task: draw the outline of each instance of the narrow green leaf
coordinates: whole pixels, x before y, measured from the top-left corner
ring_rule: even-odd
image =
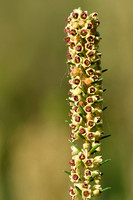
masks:
[[[86,113],[81,105],[79,105],[79,108],[82,114],[85,115],[86,115]]]
[[[71,175],[71,173],[65,170],[64,171],[66,174]]]
[[[97,59],[93,61],[92,60],[91,65],[92,65],[100,61],[101,60]]]
[[[82,191],[76,186],[75,187],[79,193],[81,195],[82,195]]]
[[[103,69],[102,72],[103,73],[109,70],[107,69]]]
[[[102,110],[103,111],[107,109],[108,107],[109,106],[105,106]]]
[[[97,83],[103,80],[103,78],[99,79],[98,80],[93,82],[93,83]]]
[[[84,73],[86,73],[86,72],[82,65],[79,67],[81,67],[81,71]]]
[[[109,133],[108,135],[102,136],[101,139],[104,139],[111,136]]]
[[[71,65],[75,65],[75,64],[71,62],[67,62],[67,64]]]
[[[100,146],[100,144],[95,145],[90,151],[90,154],[93,153],[93,150],[94,152],[96,148]]]
[[[107,159],[105,160],[98,164],[102,165],[110,161],[111,161],[111,159]]]
[[[103,102],[103,99],[100,99],[96,101],[93,103],[98,103]]]
[[[84,83],[82,83],[82,88],[84,93],[87,94],[87,90],[86,89]]]
[[[81,94],[80,94],[85,101],[86,99],[86,98],[83,93],[82,91]]]
[[[108,89],[103,89],[103,93],[104,92]]]
[[[65,120],[65,122],[70,124],[73,123],[69,120]]]
[[[101,193],[110,189],[111,189],[111,187],[107,187],[105,188],[100,191]]]
[[[92,177],[91,176],[89,180],[92,181],[93,181],[96,176],[98,176],[98,174],[94,174]]]
[[[85,139],[85,137],[80,133],[77,134],[83,139]]]
[[[68,101],[74,103],[74,101],[70,99],[65,99]]]
[[[104,124],[102,123],[104,122],[100,122],[95,124],[98,126]]]
[[[76,148],[81,152],[83,151],[74,143],[69,139],[69,142]]]
[[[78,56],[83,57],[84,57],[84,54],[82,53],[78,53]]]

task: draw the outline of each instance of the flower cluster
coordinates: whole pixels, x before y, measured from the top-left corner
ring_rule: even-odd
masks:
[[[101,151],[100,141],[103,136],[102,123],[103,125],[102,116],[102,95],[103,91],[102,84],[102,69],[100,65],[101,61],[101,54],[98,50],[99,42],[101,38],[99,32],[96,30],[100,23],[97,13],[93,13],[88,16],[87,11],[82,12],[80,8],[74,10],[66,20],[68,23],[64,30],[67,35],[64,39],[68,46],[68,53],[67,51],[68,63],[70,69],[68,73],[70,89],[68,93],[69,97],[68,99],[68,103],[71,107],[69,115],[71,119],[70,118],[69,125],[71,130],[70,141],[72,145],[71,147],[72,153],[72,158],[69,163],[71,167],[70,174],[70,179],[73,184],[73,187],[70,187],[69,192],[71,200],[75,200],[79,199],[77,195],[81,195],[83,200],[90,200],[94,196],[98,196],[102,191],[101,184],[101,177],[102,173],[99,171],[99,167],[102,163],[103,159],[101,155],[95,156],[95,153]],[[77,139],[81,145],[80,138],[83,142],[83,146],[80,148],[74,143]]]

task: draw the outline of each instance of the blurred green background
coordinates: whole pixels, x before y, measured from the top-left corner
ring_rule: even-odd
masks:
[[[104,131],[108,134],[112,134],[112,137],[102,142],[102,153],[104,158],[112,158],[111,162],[101,168],[104,173],[102,187],[111,186],[112,190],[104,193],[99,199],[106,200],[129,200],[133,199],[133,162],[132,149],[133,136],[132,132],[133,126],[132,116],[133,110],[133,66],[132,62],[133,56],[133,0],[127,0],[116,1],[98,0],[93,1],[87,0],[52,0],[51,2],[44,0],[6,0],[1,2],[0,9],[0,116],[0,200],[65,200],[69,199],[68,190],[70,183],[68,176],[62,172],[64,169],[69,170],[68,162],[71,158],[70,147],[68,140],[70,132],[68,126],[64,121],[68,118],[69,107],[65,100],[68,92],[67,79],[66,53],[67,49],[63,40],[64,36],[65,18],[69,16],[73,9],[80,7],[90,13],[95,11],[98,12],[101,23],[99,30],[103,39],[100,44],[100,49],[102,53],[102,67],[110,70],[104,74],[104,87],[108,89],[104,96],[104,106],[108,105],[108,109],[104,114]]]

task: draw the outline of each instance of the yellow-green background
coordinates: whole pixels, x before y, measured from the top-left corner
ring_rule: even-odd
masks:
[[[69,109],[65,100],[67,96],[68,88],[66,75],[67,71],[66,60],[66,54],[67,48],[63,40],[65,35],[63,31],[66,24],[64,20],[70,13],[74,9],[80,7],[90,13],[95,11],[98,12],[101,23],[99,30],[103,39],[100,44],[100,49],[102,53],[102,66],[110,70],[104,74],[104,87],[108,89],[104,96],[104,106],[108,105],[108,109],[104,114],[104,129],[107,134],[112,134],[111,138],[107,139],[102,142],[102,153],[104,158],[112,158],[111,162],[101,168],[104,173],[102,187],[111,186],[112,190],[104,193],[99,199],[104,200],[129,200],[133,199],[133,158],[132,154],[133,146],[133,77],[133,0],[127,0],[53,0],[49,1],[43,0],[5,0],[0,2],[0,200],[69,200],[68,190],[70,183],[68,176],[62,172],[64,169],[69,170],[68,162],[71,157],[68,140],[70,132],[68,126],[65,122]]]

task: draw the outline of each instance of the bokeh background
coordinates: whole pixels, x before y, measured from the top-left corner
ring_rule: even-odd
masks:
[[[68,162],[71,158],[70,147],[68,140],[70,132],[68,126],[64,121],[68,118],[69,107],[66,102],[67,92],[68,92],[67,79],[66,53],[67,49],[63,40],[64,36],[65,19],[73,9],[80,7],[90,13],[95,11],[98,12],[101,23],[99,30],[103,39],[100,44],[100,49],[102,53],[102,66],[110,70],[104,74],[104,87],[108,89],[104,95],[104,106],[108,105],[108,109],[104,113],[104,131],[108,134],[112,134],[112,137],[102,142],[103,154],[104,158],[112,158],[111,162],[101,168],[104,173],[102,187],[111,186],[112,190],[104,193],[97,199],[107,200],[129,200],[133,199],[133,158],[132,154],[133,150],[133,91],[133,35],[133,0],[110,1],[104,0],[54,0],[50,1],[42,0],[7,0],[1,1],[0,10],[0,200],[65,200],[70,199],[67,191],[70,184],[69,178],[62,170],[69,170]]]

